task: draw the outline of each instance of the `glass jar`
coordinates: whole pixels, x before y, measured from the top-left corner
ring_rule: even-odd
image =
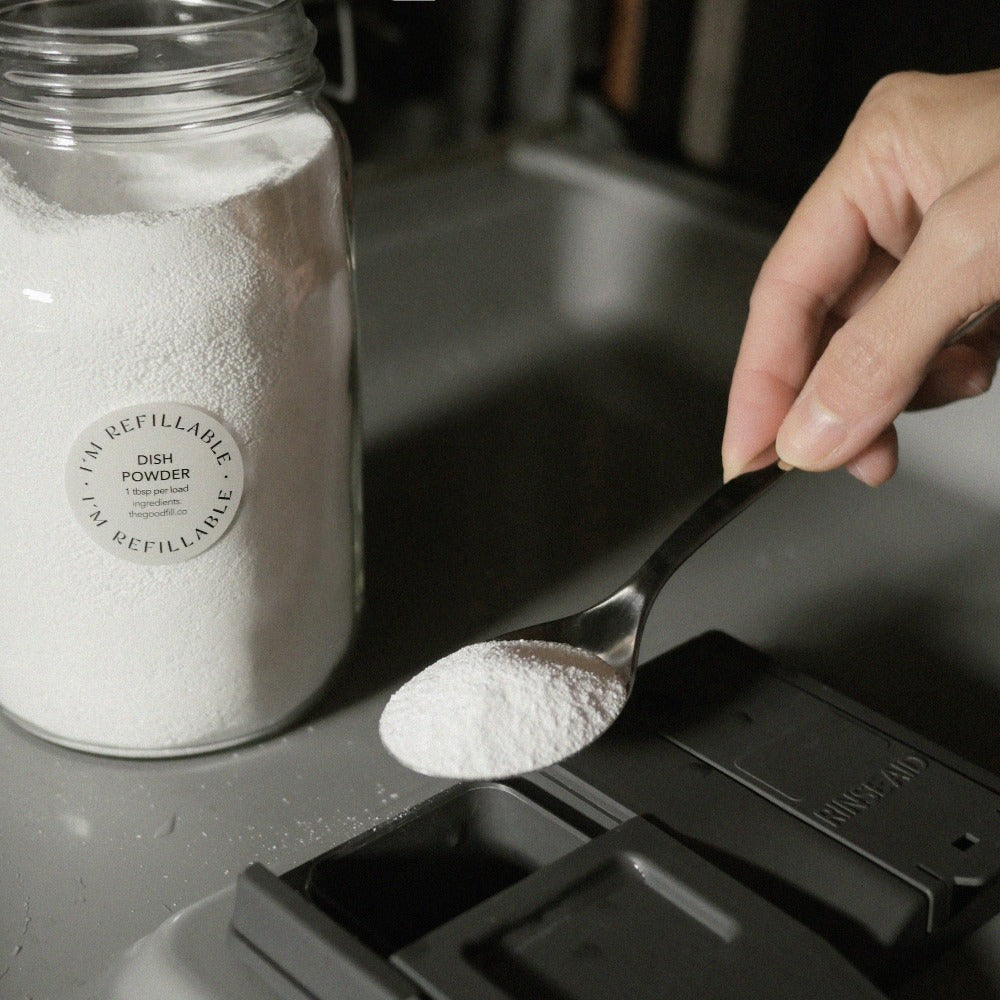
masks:
[[[180,755],[228,746],[283,728],[316,698],[351,638],[361,593],[355,300],[348,206],[348,149],[338,124],[316,104],[323,73],[312,52],[316,35],[297,0],[0,0],[0,484],[7,524],[0,536],[0,707],[23,727],[63,745],[120,756]]]

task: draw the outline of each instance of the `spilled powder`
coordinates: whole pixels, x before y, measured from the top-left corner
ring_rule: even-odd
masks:
[[[464,780],[506,777],[554,764],[591,743],[615,720],[626,702],[627,692],[617,673],[597,655],[565,644],[522,640],[495,640],[467,646],[427,667],[392,695],[381,716],[379,731],[386,748],[405,766],[428,775]]]

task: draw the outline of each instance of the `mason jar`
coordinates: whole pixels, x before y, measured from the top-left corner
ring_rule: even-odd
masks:
[[[6,524],[0,535],[0,706],[19,725],[58,744],[119,756],[181,755],[230,746],[286,727],[316,699],[350,642],[361,594],[355,298],[350,234],[347,144],[334,118],[317,103],[323,73],[313,54],[315,33],[297,0],[0,0],[0,487]]]

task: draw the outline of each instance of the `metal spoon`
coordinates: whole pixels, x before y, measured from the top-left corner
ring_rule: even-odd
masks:
[[[683,522],[620,589],[593,607],[571,616],[507,633],[489,643],[469,645],[420,672],[391,697],[380,719],[379,732],[385,747],[402,763],[421,773],[460,779],[501,778],[557,763],[592,742],[612,723],[627,701],[637,673],[639,643],[650,607],[666,581],[689,556],[768,488],[782,473],[773,465],[735,478],[715,492]],[[555,700],[549,704],[531,684],[537,677]],[[458,690],[465,703],[456,711],[454,692]]]
[[[526,641],[559,643],[594,653],[617,672],[630,694],[637,672],[639,644],[650,608],[665,583],[686,560],[720,529],[761,496],[784,472],[777,463],[735,477],[716,491],[685,519],[620,589],[590,608],[566,617],[509,632],[499,637],[501,641]]]

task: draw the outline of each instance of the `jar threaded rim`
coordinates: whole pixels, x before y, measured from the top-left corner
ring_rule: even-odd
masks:
[[[0,0],[0,122],[59,131],[113,133],[154,131],[221,122],[272,113],[304,95],[312,98],[322,85],[324,72],[314,54],[316,33],[299,0],[126,0],[100,3],[93,0]]]

